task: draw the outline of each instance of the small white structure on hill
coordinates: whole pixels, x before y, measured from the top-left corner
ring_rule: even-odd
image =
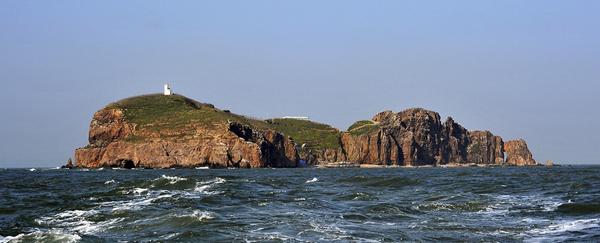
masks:
[[[306,121],[310,120],[309,117],[305,116],[285,116],[280,119],[289,119],[304,120],[308,120]]]
[[[169,85],[170,84],[165,84],[164,87],[164,95],[167,95],[168,96],[173,94],[171,89]]]

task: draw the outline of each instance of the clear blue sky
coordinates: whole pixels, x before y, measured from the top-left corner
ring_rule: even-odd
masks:
[[[164,81],[172,83],[176,92],[233,112],[260,117],[291,115],[306,115],[315,120],[331,124],[343,130],[354,121],[372,117],[375,113],[387,109],[398,111],[412,107],[423,107],[453,118],[469,129],[488,129],[507,140],[521,137],[527,140],[538,162],[552,159],[560,163],[600,163],[600,22],[600,1],[533,1],[293,1],[94,1],[6,1],[0,1],[0,76],[2,90],[0,104],[0,167],[58,166],[71,156],[74,149],[86,145],[89,122],[93,113],[111,101],[139,94],[160,92]]]

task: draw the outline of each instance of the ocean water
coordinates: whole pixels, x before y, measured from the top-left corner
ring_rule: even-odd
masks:
[[[349,241],[369,242],[390,241],[497,241],[504,242],[521,241],[532,242],[573,241],[600,242],[600,166],[563,166],[550,168],[463,168],[323,169],[231,169],[209,170],[182,169],[168,170],[128,170],[0,169],[0,242],[93,242],[144,241]]]

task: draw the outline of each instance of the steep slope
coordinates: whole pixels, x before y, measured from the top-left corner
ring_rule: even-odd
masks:
[[[268,123],[220,110],[209,104],[201,103],[179,95],[166,96],[156,94],[129,98],[111,104],[95,113],[90,125],[89,145],[76,150],[75,156],[79,167],[151,167],[155,168],[207,166],[216,167],[295,167],[299,158],[293,142],[290,138],[272,129]]]
[[[507,154],[506,163],[510,165],[523,166],[532,165],[536,165],[537,163],[533,158],[533,157],[527,146],[527,143],[522,139],[507,141],[504,145],[505,150]]]
[[[345,156],[348,161],[364,164],[408,166],[459,164],[498,165],[535,165],[524,141],[509,144],[508,159],[506,164],[504,160],[505,146],[501,137],[493,135],[490,131],[469,131],[449,117],[443,124],[438,113],[419,108],[414,108],[399,112],[385,111],[377,114],[369,121],[361,121],[357,122],[341,135],[341,144]]]

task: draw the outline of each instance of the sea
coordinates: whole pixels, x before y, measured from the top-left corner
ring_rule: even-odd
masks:
[[[558,166],[552,167],[385,168],[371,169],[350,168],[238,169],[53,169],[43,168],[21,169],[0,169],[0,242],[330,242],[444,242],[467,241],[504,242],[600,242],[600,166]]]

